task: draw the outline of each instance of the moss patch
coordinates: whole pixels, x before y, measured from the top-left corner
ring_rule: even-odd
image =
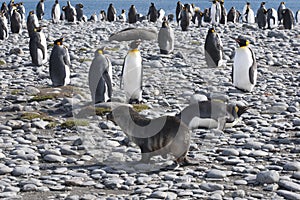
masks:
[[[105,48],[105,50],[110,51],[118,51],[120,49],[115,47],[114,47],[112,48]]]
[[[16,95],[21,93],[21,90],[19,89],[15,89],[11,91],[12,96],[13,95]]]
[[[72,129],[76,127],[77,126],[88,126],[89,124],[89,122],[85,120],[69,120],[65,121],[65,122],[61,124],[61,128],[65,128]]]
[[[82,118],[92,116],[94,115],[103,116],[108,113],[111,112],[111,108],[106,108],[98,107],[88,106],[84,108],[80,110],[80,111],[77,115],[76,113],[76,117]]]
[[[30,101],[43,101],[51,99],[53,100],[54,99],[66,97],[71,97],[75,94],[81,94],[80,89],[72,86],[62,86],[58,88],[62,89],[58,92],[53,88],[42,88],[40,89],[40,93],[34,96]]]
[[[91,62],[92,60],[93,59],[85,58],[80,58],[79,61],[80,63],[87,62]]]
[[[45,121],[49,121],[51,122],[55,120],[50,116],[46,115],[45,113],[31,112],[24,112],[26,113],[22,113],[19,118],[21,119],[25,119],[30,120],[37,119],[37,118],[41,119]]]
[[[0,65],[5,65],[7,63],[5,61],[1,60],[0,61]]]
[[[150,107],[145,104],[134,104],[132,105],[134,110],[137,112],[141,112],[141,111],[149,109],[149,108]]]
[[[190,44],[193,45],[200,45],[202,44],[198,41],[191,41]]]

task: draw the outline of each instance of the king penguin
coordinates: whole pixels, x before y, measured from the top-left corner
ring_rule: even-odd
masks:
[[[252,11],[250,2],[247,2],[243,9],[242,14],[242,21],[246,23],[255,23],[255,16],[253,10]]]
[[[180,18],[180,24],[182,31],[188,31],[188,27],[189,28],[192,17],[191,13],[188,11],[187,4],[185,4],[180,14],[179,20]]]
[[[300,23],[300,10],[297,10],[296,15],[296,21],[299,25]]]
[[[12,13],[13,11],[13,13],[11,17],[11,29],[12,33],[16,33],[19,34],[21,32],[22,28],[22,22],[20,13],[18,12],[16,8],[14,9],[13,9]]]
[[[282,23],[283,15],[282,17],[282,12],[285,8],[286,10],[285,2],[281,2],[277,10],[278,16],[278,20],[280,25]]]
[[[96,50],[93,61],[92,62],[89,70],[89,74],[88,78],[89,82],[89,87],[91,94],[93,103],[99,103],[104,102],[111,101],[112,91],[112,66],[110,60],[103,54],[104,48],[103,48]]]
[[[236,39],[236,40],[240,47],[236,49],[234,59],[233,67],[232,71],[233,77],[233,83],[235,87],[243,91],[251,92],[256,84],[257,78],[257,66],[256,59],[254,53],[252,49],[248,47],[249,43],[249,41],[245,39],[241,38]]]
[[[238,23],[239,21],[240,15],[239,11],[236,10],[235,7],[231,7],[231,8],[228,13],[227,16],[227,21],[229,22]]]
[[[171,53],[174,49],[174,32],[172,28],[170,27],[168,22],[167,21],[163,21],[161,29],[159,30],[158,37],[158,42],[161,54],[167,54]]]
[[[10,23],[10,14],[9,9],[6,3],[7,2],[3,2],[1,6],[1,11],[6,18],[8,23],[9,25]]]
[[[71,65],[69,53],[67,48],[63,46],[63,37],[59,39],[54,41],[54,46],[51,53],[49,63],[49,68],[50,76],[52,83],[54,87],[68,85],[70,82],[70,65]]]
[[[44,0],[40,0],[37,5],[36,8],[36,13],[38,20],[42,20],[44,15]]]
[[[138,48],[140,41],[134,41],[129,44],[130,49],[124,60],[121,76],[120,86],[121,88],[122,83],[122,79],[124,83],[124,89],[126,96],[126,98],[127,102],[132,103],[139,103],[142,99],[142,81],[143,77],[142,58],[140,52]]]
[[[205,57],[208,67],[218,67],[223,65],[224,64],[223,57],[223,47],[222,42],[219,36],[216,32],[214,28],[210,28],[208,31],[205,42],[205,48],[204,46],[205,52]]]
[[[136,23],[137,21],[137,11],[135,6],[133,5],[131,5],[131,6],[128,13],[128,22],[131,23]]]
[[[112,3],[110,3],[107,11],[107,20],[110,22],[116,21],[117,17],[117,12],[115,8]]]
[[[32,59],[32,63],[35,65],[39,66],[45,64],[47,61],[47,47],[45,35],[40,27],[36,28],[35,28],[30,38],[29,46],[30,54]]]
[[[216,128],[219,130],[224,130],[225,126],[227,128],[232,127],[239,122],[239,117],[244,113],[245,113],[248,108],[247,106],[241,105],[237,103],[230,103],[217,99],[211,99],[211,100],[195,102],[196,103],[191,104],[182,110],[180,113],[176,114],[176,117],[180,119],[184,123],[191,129],[204,128],[213,129],[211,128]]]
[[[218,25],[220,22],[221,15],[221,11],[220,4],[215,0],[213,0],[212,3],[212,5],[210,9],[210,13],[211,21],[212,25]]]
[[[30,38],[33,35],[34,31],[35,28],[39,27],[39,22],[37,17],[34,12],[35,11],[30,11],[28,16],[27,19],[27,28],[29,36]]]
[[[182,3],[180,2],[182,1],[178,1],[177,3],[176,10],[176,20],[178,25],[180,21],[180,12],[182,11],[183,7]]]
[[[124,23],[124,21],[125,23],[127,19],[126,18],[126,10],[122,9],[121,13],[119,17],[119,21]]]
[[[295,25],[295,21],[293,12],[288,8],[287,8],[282,11],[283,25],[285,29],[293,29],[293,28]]]
[[[66,5],[64,9],[65,15],[65,17],[68,22],[75,22],[76,20],[77,12],[76,14],[76,9],[72,6],[70,1],[67,1],[67,7]]]
[[[270,8],[269,10],[268,8],[267,15],[267,25],[268,29],[272,29],[277,27],[278,25],[278,16],[277,12],[274,8]]]
[[[17,6],[18,12],[19,12],[21,16],[22,24],[25,24],[25,15],[26,11],[24,6],[22,1],[21,3],[20,1],[20,4],[19,2]]]
[[[8,38],[9,35],[8,24],[7,20],[4,14],[2,13],[0,13],[0,40],[4,40]]]
[[[150,22],[156,22],[158,18],[158,12],[154,4],[155,3],[151,3],[150,7],[149,8],[148,13],[147,15]]]
[[[261,29],[265,29],[267,25],[267,9],[265,7],[265,2],[262,2],[260,8],[258,9],[256,19],[257,19],[258,27]]]
[[[58,0],[55,0],[55,2],[53,6],[52,7],[51,14],[52,22],[54,23],[58,23],[60,20],[61,13],[60,6]]]
[[[77,21],[84,21],[83,17],[84,19],[83,8],[84,8],[83,4],[80,3],[75,5],[76,15],[77,13],[76,17]]]
[[[220,3],[221,11],[220,24],[222,24],[226,25],[227,23],[227,11],[224,5],[224,0],[221,0]]]

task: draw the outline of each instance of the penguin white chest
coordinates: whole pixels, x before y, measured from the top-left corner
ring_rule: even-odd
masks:
[[[124,88],[126,95],[127,99],[136,99],[140,100],[141,98],[142,92],[141,88],[142,78],[142,59],[139,51],[135,52],[129,52],[126,57],[125,59],[123,76],[124,84]]]
[[[255,69],[254,76],[254,84],[251,83],[250,80],[249,70],[252,65],[254,61],[250,49],[247,47],[241,47],[236,50],[234,59],[233,70],[233,83],[235,87],[245,90],[249,91],[253,91],[252,90],[255,84],[257,75],[257,71]]]

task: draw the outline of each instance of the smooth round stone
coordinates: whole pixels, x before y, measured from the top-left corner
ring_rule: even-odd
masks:
[[[186,190],[184,191],[180,191],[177,195],[180,197],[193,196],[193,192],[191,191]]]
[[[28,175],[32,174],[34,172],[31,168],[24,166],[19,166],[15,167],[11,173],[13,176],[17,176]]]
[[[294,172],[292,176],[294,178],[300,180],[300,172]]]
[[[234,183],[236,185],[246,185],[249,183],[245,180],[235,180]]]
[[[258,142],[247,142],[244,146],[244,148],[249,149],[255,149],[256,150],[261,149],[261,148],[263,144],[264,143]]]
[[[287,199],[295,200],[299,200],[300,198],[300,194],[298,193],[285,190],[281,189],[282,190],[278,190],[277,193],[278,195],[282,196]]]
[[[288,162],[290,163],[286,163],[283,167],[284,170],[289,171],[300,171],[300,162]]]
[[[300,192],[300,184],[298,184],[294,182],[286,180],[280,180],[278,184],[279,186],[286,189],[291,191]]]
[[[5,165],[0,163],[0,175],[4,175],[5,174],[10,173],[14,170],[13,169]]]
[[[224,186],[220,184],[214,183],[201,183],[200,185],[200,189],[204,190],[208,192],[212,192],[218,190],[223,190],[224,188]]]
[[[256,181],[260,183],[261,184],[265,184],[265,183],[269,184],[276,183],[279,181],[280,176],[278,172],[273,170],[271,171],[267,171],[261,172],[257,174]]]
[[[239,151],[235,149],[226,149],[222,151],[222,155],[225,156],[239,156]]]
[[[150,198],[167,199],[166,198],[168,194],[165,192],[160,191],[156,191],[154,192],[150,195]]]
[[[258,150],[254,151],[249,154],[249,156],[256,157],[265,157],[269,155],[269,153],[264,151]]]
[[[209,178],[225,178],[227,175],[226,171],[216,170],[218,169],[214,169],[210,170],[208,173],[207,171],[206,177]]]
[[[64,157],[52,154],[46,154],[48,155],[44,156],[44,160],[50,162],[62,162],[66,161],[66,158]]]
[[[22,191],[26,192],[37,191],[38,189],[38,187],[34,184],[27,184],[22,187]]]
[[[238,198],[236,197],[240,198],[244,198],[245,196],[245,191],[243,190],[237,190],[233,192],[232,195],[233,198]]]

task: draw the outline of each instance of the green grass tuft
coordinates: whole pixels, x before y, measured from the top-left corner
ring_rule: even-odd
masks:
[[[11,94],[13,95],[17,95],[22,91],[20,89],[15,89],[11,91]]]
[[[141,111],[149,109],[149,108],[150,107],[145,104],[134,104],[132,105],[134,110],[137,112],[141,112]]]
[[[76,127],[77,126],[88,126],[89,124],[89,122],[85,120],[69,120],[65,121],[65,122],[61,124],[61,128],[65,128],[72,129]]]
[[[91,62],[92,60],[93,59],[85,58],[80,58],[79,61],[80,63],[87,62]]]
[[[45,113],[29,112],[24,112],[26,113],[22,113],[20,117],[20,119],[25,119],[30,120],[37,119],[37,118],[41,119],[45,121],[50,121],[51,123],[54,119],[50,116],[46,115]]]
[[[0,61],[0,65],[5,65],[6,64],[5,61],[1,60]]]
[[[37,102],[41,101],[50,100],[48,99],[53,99],[57,98],[57,94],[38,94],[34,96],[31,100],[32,101],[39,101]]]

